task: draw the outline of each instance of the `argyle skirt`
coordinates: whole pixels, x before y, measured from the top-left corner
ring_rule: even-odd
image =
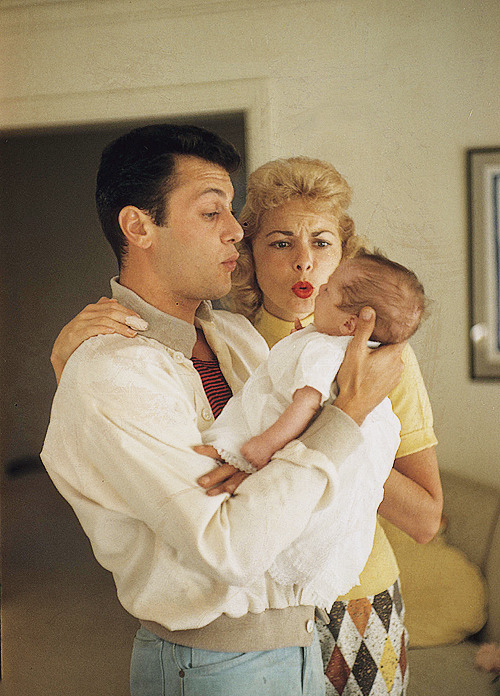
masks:
[[[330,622],[326,625],[317,621],[321,644],[326,682],[326,696],[405,696],[408,682],[408,673],[407,656],[408,638],[404,623],[404,605],[401,597],[399,580],[392,587],[385,591],[376,595],[348,601],[337,600],[330,611]]]

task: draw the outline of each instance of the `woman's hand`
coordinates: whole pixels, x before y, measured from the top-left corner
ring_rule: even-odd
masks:
[[[103,297],[96,303],[87,305],[77,316],[64,326],[55,341],[50,359],[58,382],[59,383],[65,364],[73,352],[88,338],[102,334],[118,333],[126,337],[133,337],[137,335],[137,331],[147,329],[147,323],[136,313],[122,306],[115,300]]]
[[[250,475],[239,470],[227,463],[223,463],[198,479],[198,484],[203,488],[207,490],[207,495],[212,496],[222,493],[234,494],[239,485]],[[199,454],[210,457],[216,460],[220,461],[220,457],[217,451],[214,447],[207,445],[202,445],[192,448]]]

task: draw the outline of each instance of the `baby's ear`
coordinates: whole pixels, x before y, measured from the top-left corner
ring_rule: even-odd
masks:
[[[356,328],[357,324],[358,316],[352,313],[344,322],[342,325],[342,335],[349,336],[354,335]]]

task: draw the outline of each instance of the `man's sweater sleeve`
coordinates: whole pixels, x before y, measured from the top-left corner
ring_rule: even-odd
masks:
[[[333,462],[340,462],[353,452],[362,441],[362,435],[359,426],[345,413],[333,405],[325,404],[319,415],[299,439],[307,447],[323,454]]]

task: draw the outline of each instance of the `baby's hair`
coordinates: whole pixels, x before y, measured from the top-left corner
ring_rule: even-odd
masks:
[[[371,338],[384,344],[393,344],[407,340],[414,334],[426,312],[428,302],[425,296],[424,289],[417,277],[411,270],[389,259],[377,249],[374,253],[363,251],[347,263],[355,266],[358,272],[352,282],[342,288],[342,303],[339,308],[344,311],[358,314],[364,306],[371,306],[376,312],[376,324]]]

